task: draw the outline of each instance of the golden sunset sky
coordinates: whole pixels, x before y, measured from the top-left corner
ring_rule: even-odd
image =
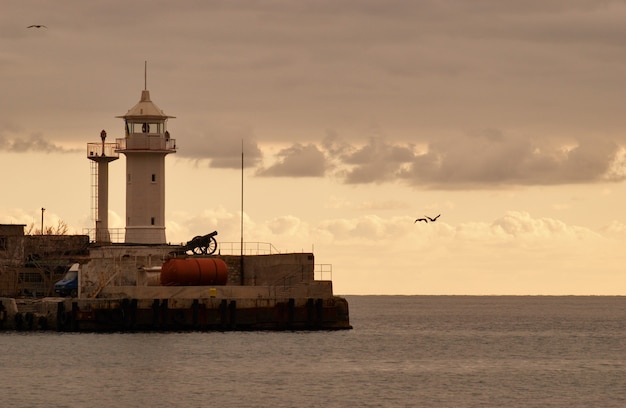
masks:
[[[334,289],[337,294],[626,295],[626,114],[626,2],[593,0],[452,0],[150,1],[6,1],[0,9],[0,223],[39,224],[43,206],[46,226],[66,222],[74,234],[93,227],[90,166],[85,145],[98,142],[101,129],[107,130],[109,143],[125,134],[121,116],[140,100],[147,60],[147,85],[154,103],[172,117],[167,126],[179,150],[166,158],[166,236],[174,244],[217,230],[219,243],[240,242],[242,144],[244,153],[244,241],[270,243],[280,251],[313,251],[318,264],[331,264]],[[125,215],[124,156],[110,165],[110,228],[123,228]],[[416,217],[442,215],[435,223],[414,223]],[[48,28],[26,28],[32,24],[43,24]]]

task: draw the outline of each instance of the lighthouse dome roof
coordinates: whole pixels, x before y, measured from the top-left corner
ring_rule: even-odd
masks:
[[[130,109],[128,111],[125,115],[117,117],[127,119],[131,119],[135,118],[140,119],[159,119],[176,118],[173,116],[169,116],[164,113],[158,106],[151,101],[149,91],[147,90],[142,90],[141,98],[139,102]]]

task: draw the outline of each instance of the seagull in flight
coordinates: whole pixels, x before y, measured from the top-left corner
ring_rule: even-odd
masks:
[[[47,28],[47,26],[43,25],[31,25],[26,28]]]
[[[438,219],[436,218],[439,218],[441,214],[437,215],[436,217],[432,218],[431,218],[427,216],[425,217],[427,217],[429,221],[434,222]]]
[[[428,223],[428,220],[425,218],[419,218],[415,220],[414,223],[417,223],[419,221],[423,221],[427,223]]]

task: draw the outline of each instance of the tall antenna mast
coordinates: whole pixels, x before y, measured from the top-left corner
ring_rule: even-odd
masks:
[[[144,61],[144,90],[147,90],[147,61]]]
[[[240,284],[244,286],[244,235],[244,221],[243,217],[244,205],[244,146],[244,142],[242,138],[241,147],[241,208],[241,232],[240,255]]]

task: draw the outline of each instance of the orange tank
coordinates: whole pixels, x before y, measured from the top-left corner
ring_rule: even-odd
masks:
[[[164,286],[197,286],[226,285],[228,278],[227,266],[224,261],[218,258],[173,258],[168,260],[162,265],[160,277],[160,283]]]

